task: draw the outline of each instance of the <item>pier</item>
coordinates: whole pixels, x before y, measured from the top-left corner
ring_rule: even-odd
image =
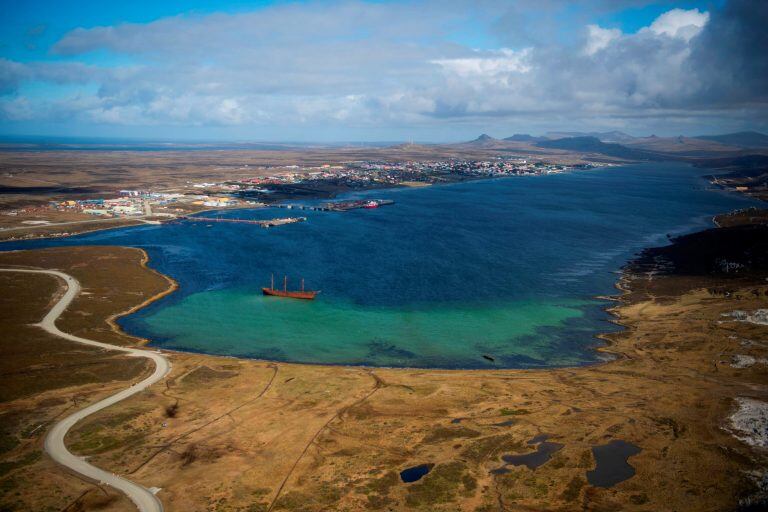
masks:
[[[266,228],[277,226],[307,221],[307,217],[298,217],[278,218],[263,220],[224,218],[219,217],[215,218],[188,216],[181,216],[176,219],[195,222],[216,223],[235,223],[257,225]]]
[[[283,209],[306,210],[313,211],[332,211],[331,208],[324,206],[311,206],[307,205],[287,204],[277,204],[271,206]]]
[[[324,203],[318,206],[301,205],[293,204],[279,204],[274,206],[278,208],[317,211],[346,211],[356,209],[371,209],[394,204],[394,200],[380,199],[367,200],[355,200],[343,201]]]

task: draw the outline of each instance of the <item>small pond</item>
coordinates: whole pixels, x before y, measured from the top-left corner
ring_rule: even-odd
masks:
[[[589,484],[596,487],[608,488],[613,486],[634,476],[635,470],[628,462],[629,457],[639,454],[642,450],[637,446],[628,442],[620,440],[614,440],[604,445],[594,446],[592,450],[596,463],[596,469],[587,472],[587,479]]]
[[[424,476],[429,473],[434,466],[434,464],[423,464],[408,468],[407,468],[400,472],[400,477],[403,482],[407,483],[411,483],[420,480]]]
[[[541,434],[532,438],[527,444],[532,445],[537,444],[537,450],[528,454],[502,455],[502,459],[506,465],[518,466],[524,465],[530,469],[534,470],[549,461],[552,455],[564,447],[564,444],[547,441],[549,435],[545,434]],[[492,474],[502,474],[509,471],[505,466],[491,471]]]

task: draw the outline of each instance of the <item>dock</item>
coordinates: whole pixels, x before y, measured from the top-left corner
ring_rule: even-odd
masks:
[[[307,217],[298,217],[278,218],[263,220],[228,218],[223,218],[219,217],[215,218],[188,216],[181,216],[176,219],[186,221],[212,223],[235,223],[257,225],[266,228],[307,221]]]
[[[304,210],[311,211],[331,211],[331,209],[324,206],[315,206],[292,204],[277,204],[271,206],[282,209]]]
[[[274,206],[278,208],[302,210],[321,211],[334,211],[338,212],[347,211],[355,209],[370,209],[377,208],[381,206],[391,205],[395,203],[393,200],[381,199],[368,199],[364,200],[353,200],[324,203],[318,206],[301,205],[291,204],[279,204]]]

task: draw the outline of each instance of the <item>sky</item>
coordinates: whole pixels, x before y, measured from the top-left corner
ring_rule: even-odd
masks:
[[[406,141],[443,142],[467,140],[484,133],[501,138],[517,133],[543,134],[549,131],[624,131],[633,135],[699,135],[749,130],[768,131],[768,0],[647,1],[641,0],[564,0],[276,1],[136,0],[129,2],[27,0],[23,2],[0,0],[0,136],[30,135],[122,138],[332,142],[337,141]]]

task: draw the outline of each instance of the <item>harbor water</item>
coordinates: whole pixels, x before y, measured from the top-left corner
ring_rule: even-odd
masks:
[[[145,248],[151,258],[150,265],[180,282],[180,290],[119,321],[126,332],[148,338],[158,347],[294,362],[442,368],[531,368],[588,364],[598,359],[596,334],[615,329],[597,296],[613,293],[618,271],[642,247],[665,244],[668,236],[710,227],[712,215],[753,204],[748,198],[711,188],[699,169],[676,163],[653,163],[552,175],[505,178],[423,188],[379,190],[352,195],[348,199],[377,198],[395,200],[395,205],[341,212],[301,211],[308,221],[266,229],[250,224],[185,222],[102,231],[70,238],[4,243],[2,250],[67,245],[121,245]],[[260,287],[269,285],[272,272],[280,284],[285,274],[296,288],[303,277],[308,289],[322,290],[313,302],[262,296]],[[214,216],[259,219],[291,216],[292,210],[269,208],[208,213]]]

